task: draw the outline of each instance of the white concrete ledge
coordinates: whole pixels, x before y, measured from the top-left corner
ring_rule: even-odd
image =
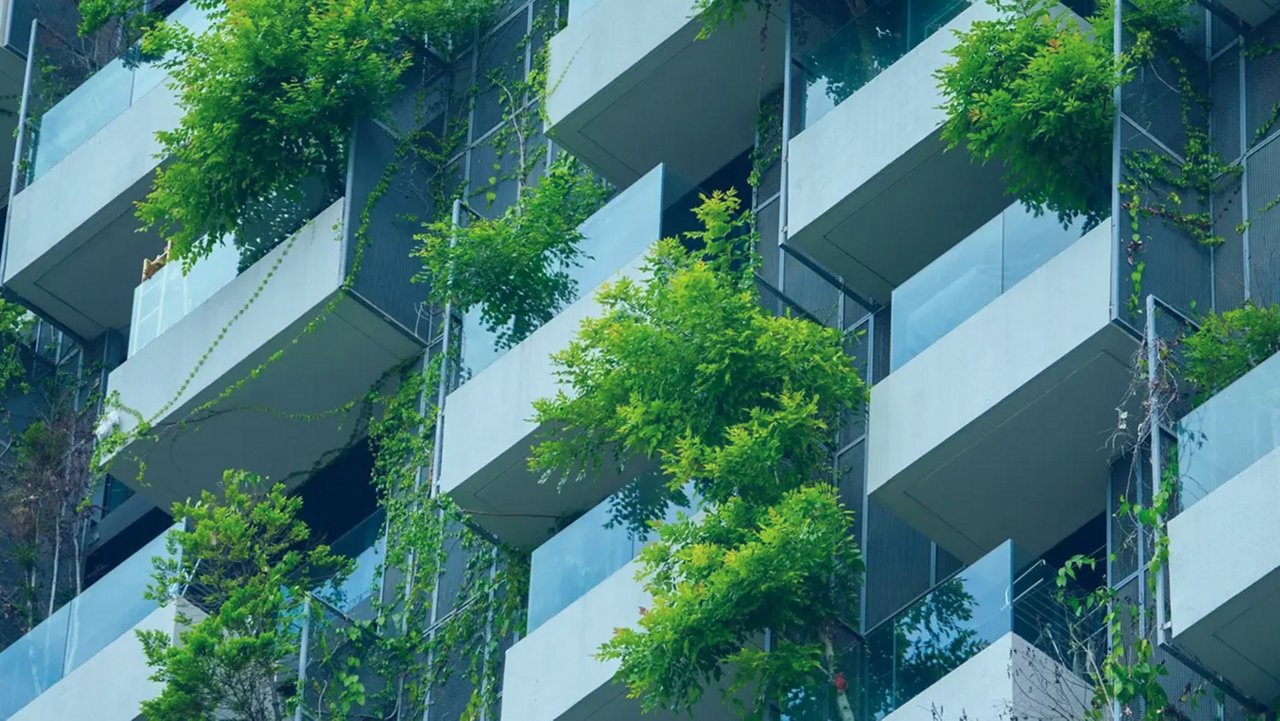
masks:
[[[721,29],[706,40],[696,40],[702,21],[694,16],[694,0],[600,0],[567,25],[550,41],[549,87],[547,106],[551,132],[557,141],[622,188],[664,161],[678,175],[697,183],[752,146],[759,97],[783,82],[785,25],[776,14],[766,18],[753,8],[748,17]],[[769,43],[762,49],[760,35],[767,20]]]
[[[1280,609],[1280,526],[1275,521],[1280,510],[1280,449],[1266,455],[1170,521],[1168,528],[1170,542],[1169,567],[1171,618],[1176,643],[1256,699],[1273,699],[1280,695],[1280,630],[1275,621]]]
[[[962,559],[972,561],[1011,537],[1024,561],[1033,559],[1103,510],[1111,450],[1106,443],[1116,424],[1116,411],[1128,386],[1134,340],[1112,322],[1111,297],[1112,240],[1110,223],[1103,223],[931,345],[871,389],[868,486],[869,494]]]
[[[134,721],[139,718],[141,703],[158,695],[163,689],[162,685],[150,679],[152,674],[137,635],[139,631],[159,630],[172,634],[175,641],[178,630],[177,616],[180,610],[188,616],[199,613],[181,601],[158,608],[130,630],[108,645],[11,717],[9,721],[70,721],[92,719],[96,721]]]
[[[110,471],[161,507],[217,486],[225,469],[244,469],[279,480],[299,479],[318,462],[353,440],[360,404],[338,413],[344,405],[358,402],[391,367],[420,353],[421,348],[382,316],[342,292],[345,247],[341,231],[346,201],[341,199],[110,373],[108,388],[128,411],[113,411],[123,430],[135,429],[138,416],[153,423],[153,433],[133,440],[110,459]],[[311,325],[329,307],[332,313]]]
[[[82,337],[91,338],[108,329],[125,329],[129,324],[133,288],[139,283],[143,259],[160,253],[164,243],[155,234],[140,234],[133,206],[149,192],[153,175],[161,162],[156,132],[175,128],[183,115],[172,90],[163,82],[138,99],[118,117],[70,153],[13,198],[7,235],[8,247],[3,272],[3,285]]]

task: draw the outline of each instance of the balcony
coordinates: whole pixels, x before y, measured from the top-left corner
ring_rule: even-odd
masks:
[[[1081,718],[1088,704],[1089,690],[1082,677],[1091,654],[1104,653],[1106,640],[1098,617],[1078,620],[1058,602],[1051,571],[1042,560],[1016,574],[1014,546],[1008,541],[844,647],[841,659],[849,685],[849,700],[858,721],[929,721],[940,716],[986,721],[1014,718]],[[798,721],[836,721],[839,717],[829,691],[810,695],[791,716]]]
[[[1280,356],[1273,356],[1183,418],[1178,424],[1179,514],[1169,522],[1169,585],[1173,633],[1176,643],[1253,698],[1267,700],[1280,696],[1280,629],[1273,620],[1280,609],[1280,534],[1273,519],[1280,502],[1280,392]]]
[[[1088,656],[1106,646],[1096,619],[1078,621],[1059,604],[1050,569],[1041,561],[1016,574],[1013,545],[1007,542],[857,639],[851,636],[840,652],[842,667],[849,682],[849,699],[859,721],[933,719],[934,706],[977,721],[1017,718],[1077,718],[1086,706],[1089,691],[1081,679]],[[537,556],[536,550],[531,570],[529,634],[506,653],[503,718],[534,712],[534,721],[609,719],[641,721],[637,705],[613,679],[617,664],[595,660],[596,649],[612,636],[614,627],[633,625],[651,600],[635,577],[637,564],[628,561],[580,595],[576,595],[583,568],[601,563],[597,556],[584,563]],[[840,717],[828,690],[799,692],[787,716],[795,721],[837,721]],[[615,550],[629,538],[624,524],[603,527],[605,515],[590,522],[595,543]],[[698,718],[734,718],[712,689],[694,715]],[[547,593],[561,609],[535,624],[535,609],[545,605]],[[587,534],[575,524],[562,533],[585,539]],[[561,541],[559,535],[543,546],[550,550]],[[571,601],[557,587],[574,589]]]
[[[871,389],[868,491],[876,499],[962,560],[971,561],[1010,538],[1033,559],[1103,510],[1111,453],[1107,443],[1129,384],[1135,340],[1112,321],[1112,229],[1109,221],[1083,234],[1028,217],[1015,207],[964,241],[893,293],[890,375]]]
[[[652,719],[671,721],[685,716],[662,712],[642,714],[638,701],[626,697],[626,688],[612,682],[617,662],[602,662],[595,657],[600,646],[612,636],[616,627],[635,625],[641,608],[653,603],[636,576],[639,567],[633,559],[647,540],[633,531],[625,519],[614,517],[612,503],[604,502],[534,551],[531,561],[528,634],[506,652],[501,719],[521,718],[530,721],[645,721]],[[718,690],[710,690],[693,715],[704,721],[731,721],[738,716],[720,702]]]
[[[406,261],[417,225],[405,219],[405,213],[431,207],[399,175],[371,214],[370,236],[378,240],[364,248],[358,273],[354,271],[357,220],[395,142],[372,122],[358,126],[345,195],[316,214],[303,227],[239,274],[231,276],[217,256],[198,262],[186,280],[188,301],[192,285],[202,284],[203,303],[181,305],[149,333],[140,325],[132,356],[110,374],[108,384],[124,410],[114,411],[112,420],[128,433],[145,420],[152,430],[133,439],[110,458],[110,472],[161,507],[217,486],[225,468],[243,468],[281,481],[298,479],[359,436],[360,399],[399,364],[417,356],[430,333],[420,309],[425,290],[411,283],[414,266]],[[156,302],[165,295],[141,290],[135,295],[140,304]],[[407,164],[398,173],[413,174],[422,170]],[[168,283],[173,279],[157,276],[146,283]],[[199,280],[207,272],[214,280]]]
[[[796,63],[804,70],[803,129],[790,143],[789,244],[820,261],[852,287],[877,300],[886,302],[894,289],[1008,205],[998,164],[973,164],[963,149],[947,152],[939,134],[945,118],[934,74],[951,61],[946,51],[956,43],[955,32],[966,29],[975,21],[994,18],[997,12],[990,4],[962,1],[885,4],[900,10],[878,10],[853,20],[811,49],[798,51]],[[928,199],[928,212],[921,212],[921,199]]]
[[[16,721],[62,721],[66,719],[94,718],[104,721],[135,721],[140,703],[158,693],[160,686],[149,679],[145,658],[136,631],[159,629],[177,633],[178,603],[162,607],[142,596],[151,582],[152,558],[167,556],[166,535],[160,535],[0,654],[0,718]]]
[[[182,117],[174,92],[167,86],[168,75],[154,65],[127,63],[123,57],[112,61],[47,110],[41,110],[36,99],[42,95],[41,74],[36,72],[26,94],[32,108],[25,119],[18,190],[11,203],[0,283],[79,337],[90,339],[109,329],[123,330],[130,322],[130,295],[144,258],[159,254],[163,244],[157,235],[140,233],[133,206],[148,193],[154,172],[161,162],[156,132],[174,128]],[[208,23],[206,16],[189,2],[175,11],[170,18],[197,31]],[[42,62],[38,50],[29,61]]]
[[[659,163],[668,162],[673,173],[700,182],[753,144],[759,99],[782,85],[786,29],[777,7],[767,19],[750,3],[748,17],[718,30],[707,40],[696,40],[703,23],[694,13],[695,0],[572,0],[568,26],[551,39],[547,109],[554,138],[621,188],[631,184]],[[769,38],[762,44],[762,27]]]
[[[613,199],[580,227],[584,237],[582,249],[591,259],[572,271],[581,297],[517,345],[506,351],[495,350],[494,338],[473,319],[465,320],[462,344],[463,362],[473,375],[446,399],[440,486],[481,526],[507,542],[529,549],[549,537],[558,518],[587,510],[628,480],[611,472],[591,483],[571,483],[559,490],[554,483],[545,484],[526,466],[529,453],[543,428],[531,420],[533,401],[553,395],[559,387],[550,357],[571,342],[582,320],[598,312],[595,290],[604,282],[620,276],[637,277],[649,246],[664,235],[664,211],[686,188],[660,166]]]

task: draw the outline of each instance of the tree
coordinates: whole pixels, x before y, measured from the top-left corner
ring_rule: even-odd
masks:
[[[577,482],[611,457],[624,462],[639,457],[657,459],[673,496],[691,483],[704,504],[702,513],[657,526],[659,540],[640,555],[641,575],[654,600],[635,629],[623,629],[600,650],[602,658],[621,660],[619,675],[644,708],[691,709],[708,688],[731,676],[722,693],[747,716],[758,716],[771,703],[782,705],[799,686],[841,685],[834,636],[837,625],[854,614],[862,562],[850,532],[851,517],[829,482],[829,442],[843,412],[862,407],[866,390],[843,348],[844,334],[800,318],[770,316],[759,304],[754,283],[754,235],[733,191],[706,196],[696,214],[704,229],[656,243],[645,267],[646,281],[623,279],[601,290],[602,316],[584,321],[575,340],[554,358],[567,390],[535,404],[537,421],[564,430],[536,445],[530,465],[558,483]],[[766,630],[777,641],[767,653],[759,644]],[[848,718],[853,711],[841,692],[841,709]]]
[[[416,253],[425,266],[418,279],[430,285],[429,299],[442,306],[453,302],[456,311],[463,312],[479,306],[483,324],[489,332],[496,333],[498,346],[511,347],[549,320],[577,296],[578,286],[570,271],[585,258],[579,247],[583,237],[578,227],[602,206],[610,191],[583,164],[567,155],[553,161],[537,184],[522,187],[518,202],[495,219],[478,219],[455,229],[450,219],[436,220],[415,238],[422,244]]]
[[[56,369],[32,384],[15,383],[12,389],[26,396],[25,402],[36,408],[34,420],[21,429],[0,417],[0,425],[10,436],[0,448],[0,474],[0,534],[4,541],[0,564],[5,576],[0,591],[0,617],[9,629],[24,634],[81,591],[84,584],[85,552],[94,515],[92,496],[97,478],[88,468],[93,449],[92,403],[76,404],[83,379],[62,369]],[[18,359],[20,372],[25,374],[30,357]]]
[[[187,527],[168,536],[169,557],[157,558],[148,598],[167,604],[186,596],[202,613],[189,615],[180,609],[178,644],[163,629],[138,632],[154,680],[164,686],[159,696],[142,703],[142,715],[150,721],[283,721],[297,701],[295,688],[281,684],[281,676],[287,676],[286,659],[296,658],[300,645],[300,628],[306,621],[308,591],[325,581],[342,579],[350,564],[323,545],[312,545],[308,527],[297,517],[302,500],[287,495],[281,483],[268,487],[264,479],[242,471],[228,471],[224,476],[222,498],[206,490],[199,500],[175,504],[172,515]]]
[[[177,128],[158,133],[163,155],[172,159],[157,175],[151,192],[138,207],[139,219],[170,242],[171,256],[189,266],[226,239],[241,244],[254,241],[254,229],[275,219],[281,204],[300,202],[307,183],[319,179],[331,188],[344,178],[346,141],[357,118],[382,117],[400,86],[400,77],[414,64],[428,36],[439,50],[465,40],[497,8],[497,0],[192,0],[213,19],[210,28],[198,34],[151,16],[138,22],[143,3],[132,0],[91,0],[82,11],[86,31],[116,17],[142,32],[141,51],[146,58],[160,58],[173,77],[184,114]]]

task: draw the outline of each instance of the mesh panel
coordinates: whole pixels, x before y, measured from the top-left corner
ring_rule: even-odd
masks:
[[[1138,566],[1137,531],[1135,522],[1129,514],[1115,514],[1115,509],[1119,507],[1122,498],[1134,503],[1138,499],[1139,485],[1139,469],[1135,467],[1135,455],[1131,452],[1112,464],[1110,485],[1111,513],[1110,521],[1111,526],[1110,551],[1112,555],[1109,583],[1115,584],[1128,577],[1136,571]],[[1138,463],[1146,456],[1137,455]]]
[[[1212,148],[1224,159],[1233,159],[1241,156],[1240,128],[1239,54],[1231,51],[1213,63],[1211,76],[1213,105],[1211,111]]]
[[[462,718],[470,700],[474,685],[467,680],[466,657],[463,658],[452,658],[448,660],[449,671],[444,682],[435,685],[431,692],[431,700],[428,718],[432,721],[457,721]]]
[[[935,580],[942,581],[961,569],[963,566],[963,562],[939,546],[936,551],[935,570]]]
[[[784,289],[787,296],[823,325],[838,326],[841,320],[840,309],[840,292],[808,266],[791,255],[785,255],[782,259],[785,277]]]
[[[762,259],[762,265],[759,271],[761,276],[771,283],[777,283],[780,251],[778,246],[779,230],[779,201],[775,200],[757,211],[757,226],[760,238],[757,249]]]
[[[524,52],[516,52],[526,33],[528,20],[523,13],[513,18],[491,35],[482,44],[476,78],[478,90],[474,104],[473,138],[482,136],[497,125],[503,117],[503,88],[511,89],[523,76],[524,64]]]
[[[1261,138],[1274,132],[1278,128],[1274,127],[1267,131],[1268,120],[1280,99],[1280,53],[1263,53],[1258,57],[1248,59],[1246,63],[1245,82],[1247,112],[1246,117],[1246,129],[1250,146],[1256,145]],[[1257,29],[1248,37],[1246,47],[1256,47],[1280,41],[1280,21],[1277,16]]]
[[[872,384],[877,383],[888,375],[890,367],[890,331],[891,325],[890,308],[886,306],[875,313],[872,320]]]
[[[1180,67],[1185,68],[1192,86],[1197,93],[1207,93],[1207,74],[1204,62],[1194,57],[1188,48],[1178,44],[1178,66],[1165,57],[1157,58],[1136,68],[1133,81],[1124,85],[1122,91],[1122,106],[1125,116],[1137,126],[1145,130],[1175,151],[1181,151],[1186,142],[1186,131],[1182,119],[1182,96],[1180,90]],[[1193,103],[1188,111],[1190,121],[1201,127],[1207,122],[1203,109]]]
[[[1213,249],[1214,293],[1214,310],[1221,311],[1241,306],[1245,299],[1245,269],[1243,236],[1238,230],[1243,221],[1242,180],[1237,177],[1213,196],[1214,233],[1225,240],[1222,244]]]
[[[445,617],[463,600],[459,598],[462,589],[468,562],[477,551],[465,548],[457,537],[462,530],[457,522],[450,521],[446,530],[445,557],[444,566],[437,582],[437,621]]]
[[[866,627],[871,628],[930,588],[931,542],[873,499],[867,503],[866,584]]]
[[[1270,141],[1258,149],[1249,158],[1246,169],[1250,215],[1248,258],[1252,299],[1263,305],[1269,305],[1280,301],[1280,220],[1280,213],[1265,209],[1280,196],[1280,143]]]
[[[350,231],[353,236],[358,232],[362,213],[369,212],[368,234],[364,239],[353,237],[348,239],[347,260],[349,269],[354,267],[357,251],[362,255],[353,291],[426,343],[429,325],[428,310],[425,303],[426,288],[413,282],[416,264],[408,260],[416,244],[413,237],[420,229],[418,218],[433,217],[430,183],[434,170],[412,153],[399,161],[390,186],[370,207],[371,196],[387,168],[396,162],[397,141],[370,120],[358,123],[352,157],[353,167],[350,194]]]
[[[1147,263],[1141,278],[1140,302],[1147,294],[1153,294],[1184,313],[1191,313],[1193,308],[1208,308],[1212,297],[1211,251],[1200,244],[1182,229],[1157,217],[1144,216],[1139,218],[1139,229],[1146,248],[1135,256]],[[1124,151],[1164,154],[1162,150],[1147,137],[1139,133],[1131,133],[1125,140]],[[1119,298],[1130,298],[1134,292],[1134,283],[1127,270],[1131,266],[1125,257],[1123,271],[1117,281],[1121,284]],[[1181,212],[1191,214],[1202,212],[1201,200],[1193,193],[1181,192]],[[1163,199],[1176,189],[1156,183],[1144,196],[1153,199]],[[1178,163],[1168,156],[1162,155],[1177,167]],[[1127,255],[1127,248],[1120,250]]]
[[[859,443],[839,455],[836,463],[837,469],[837,485],[841,503],[848,509],[854,512],[852,538],[855,543],[860,543],[863,521],[861,512],[864,489],[865,443]]]
[[[871,338],[866,328],[849,332],[845,345],[845,351],[851,357],[860,378],[866,379],[867,371],[868,354]],[[866,422],[867,408],[863,407],[848,414],[838,436],[838,447],[842,448],[855,441],[866,432]]]

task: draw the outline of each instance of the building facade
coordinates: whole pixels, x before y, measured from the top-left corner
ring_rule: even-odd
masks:
[[[142,701],[158,694],[134,630],[180,633],[177,605],[144,600],[153,556],[163,554],[171,504],[216,489],[225,469],[246,469],[288,484],[314,531],[357,564],[348,592],[325,607],[338,624],[358,620],[391,593],[367,409],[358,400],[446,352],[456,363],[420,400],[441,414],[425,483],[464,512],[476,542],[448,546],[424,633],[439,633],[470,604],[463,576],[500,563],[495,544],[529,559],[520,633],[488,619],[479,676],[464,658],[428,660],[450,668],[409,716],[442,721],[465,718],[479,684],[493,700],[478,717],[506,721],[639,721],[643,714],[597,649],[650,604],[634,559],[651,538],[614,521],[614,509],[655,480],[644,464],[558,489],[526,467],[540,433],[531,405],[561,388],[552,358],[599,307],[594,290],[618,277],[642,278],[643,256],[656,240],[688,230],[699,194],[731,188],[750,201],[760,238],[758,284],[764,307],[848,332],[848,356],[870,388],[870,404],[832,438],[832,473],[866,564],[858,617],[845,620],[841,653],[859,721],[1085,719],[1091,704],[1090,681],[1109,649],[1150,641],[1172,711],[1189,720],[1269,718],[1280,692],[1280,627],[1269,621],[1280,564],[1270,532],[1280,458],[1274,358],[1202,403],[1157,384],[1157,356],[1205,312],[1280,302],[1274,162],[1279,16],[1263,0],[1208,0],[1192,7],[1179,43],[1140,65],[1117,93],[1111,218],[1093,224],[1034,214],[1009,195],[1001,169],[946,146],[938,78],[961,32],[1002,12],[996,4],[964,0],[781,0],[747,4],[744,15],[706,35],[696,0],[510,0],[465,50],[421,49],[387,118],[357,120],[340,177],[310,180],[302,197],[282,202],[252,242],[223,245],[186,272],[131,212],[166,162],[155,134],[176,126],[182,111],[164,70],[102,32],[94,44],[74,37],[60,3],[8,0],[2,50],[16,128],[0,287],[39,318],[35,347],[56,336],[53,364],[74,363],[100,439],[118,433],[126,442],[105,452],[84,541],[85,586],[0,652],[0,719],[134,721]],[[580,159],[615,191],[580,228],[586,260],[572,270],[576,297],[517,343],[502,342],[478,315],[430,305],[415,256],[423,218],[494,218],[512,206],[562,152]],[[1129,202],[1125,158],[1138,151],[1187,162],[1201,130],[1211,149],[1241,169],[1221,175],[1197,205],[1222,241],[1208,246]],[[1075,557],[1094,559],[1072,582],[1138,609],[1114,629],[1065,607],[1057,569]],[[1165,533],[1133,521],[1126,509],[1160,498],[1168,475],[1178,479]],[[191,1],[156,8],[197,33],[210,19]],[[734,719],[735,711],[711,691],[693,712],[696,719]],[[1116,53],[1130,52],[1122,2],[1116,9]],[[841,718],[822,697],[805,713],[814,721]],[[304,696],[295,718],[328,718]],[[1109,711],[1122,719],[1149,711],[1138,702]],[[1086,16],[1096,8],[1072,1],[1058,11]],[[304,642],[296,677],[311,672]]]

